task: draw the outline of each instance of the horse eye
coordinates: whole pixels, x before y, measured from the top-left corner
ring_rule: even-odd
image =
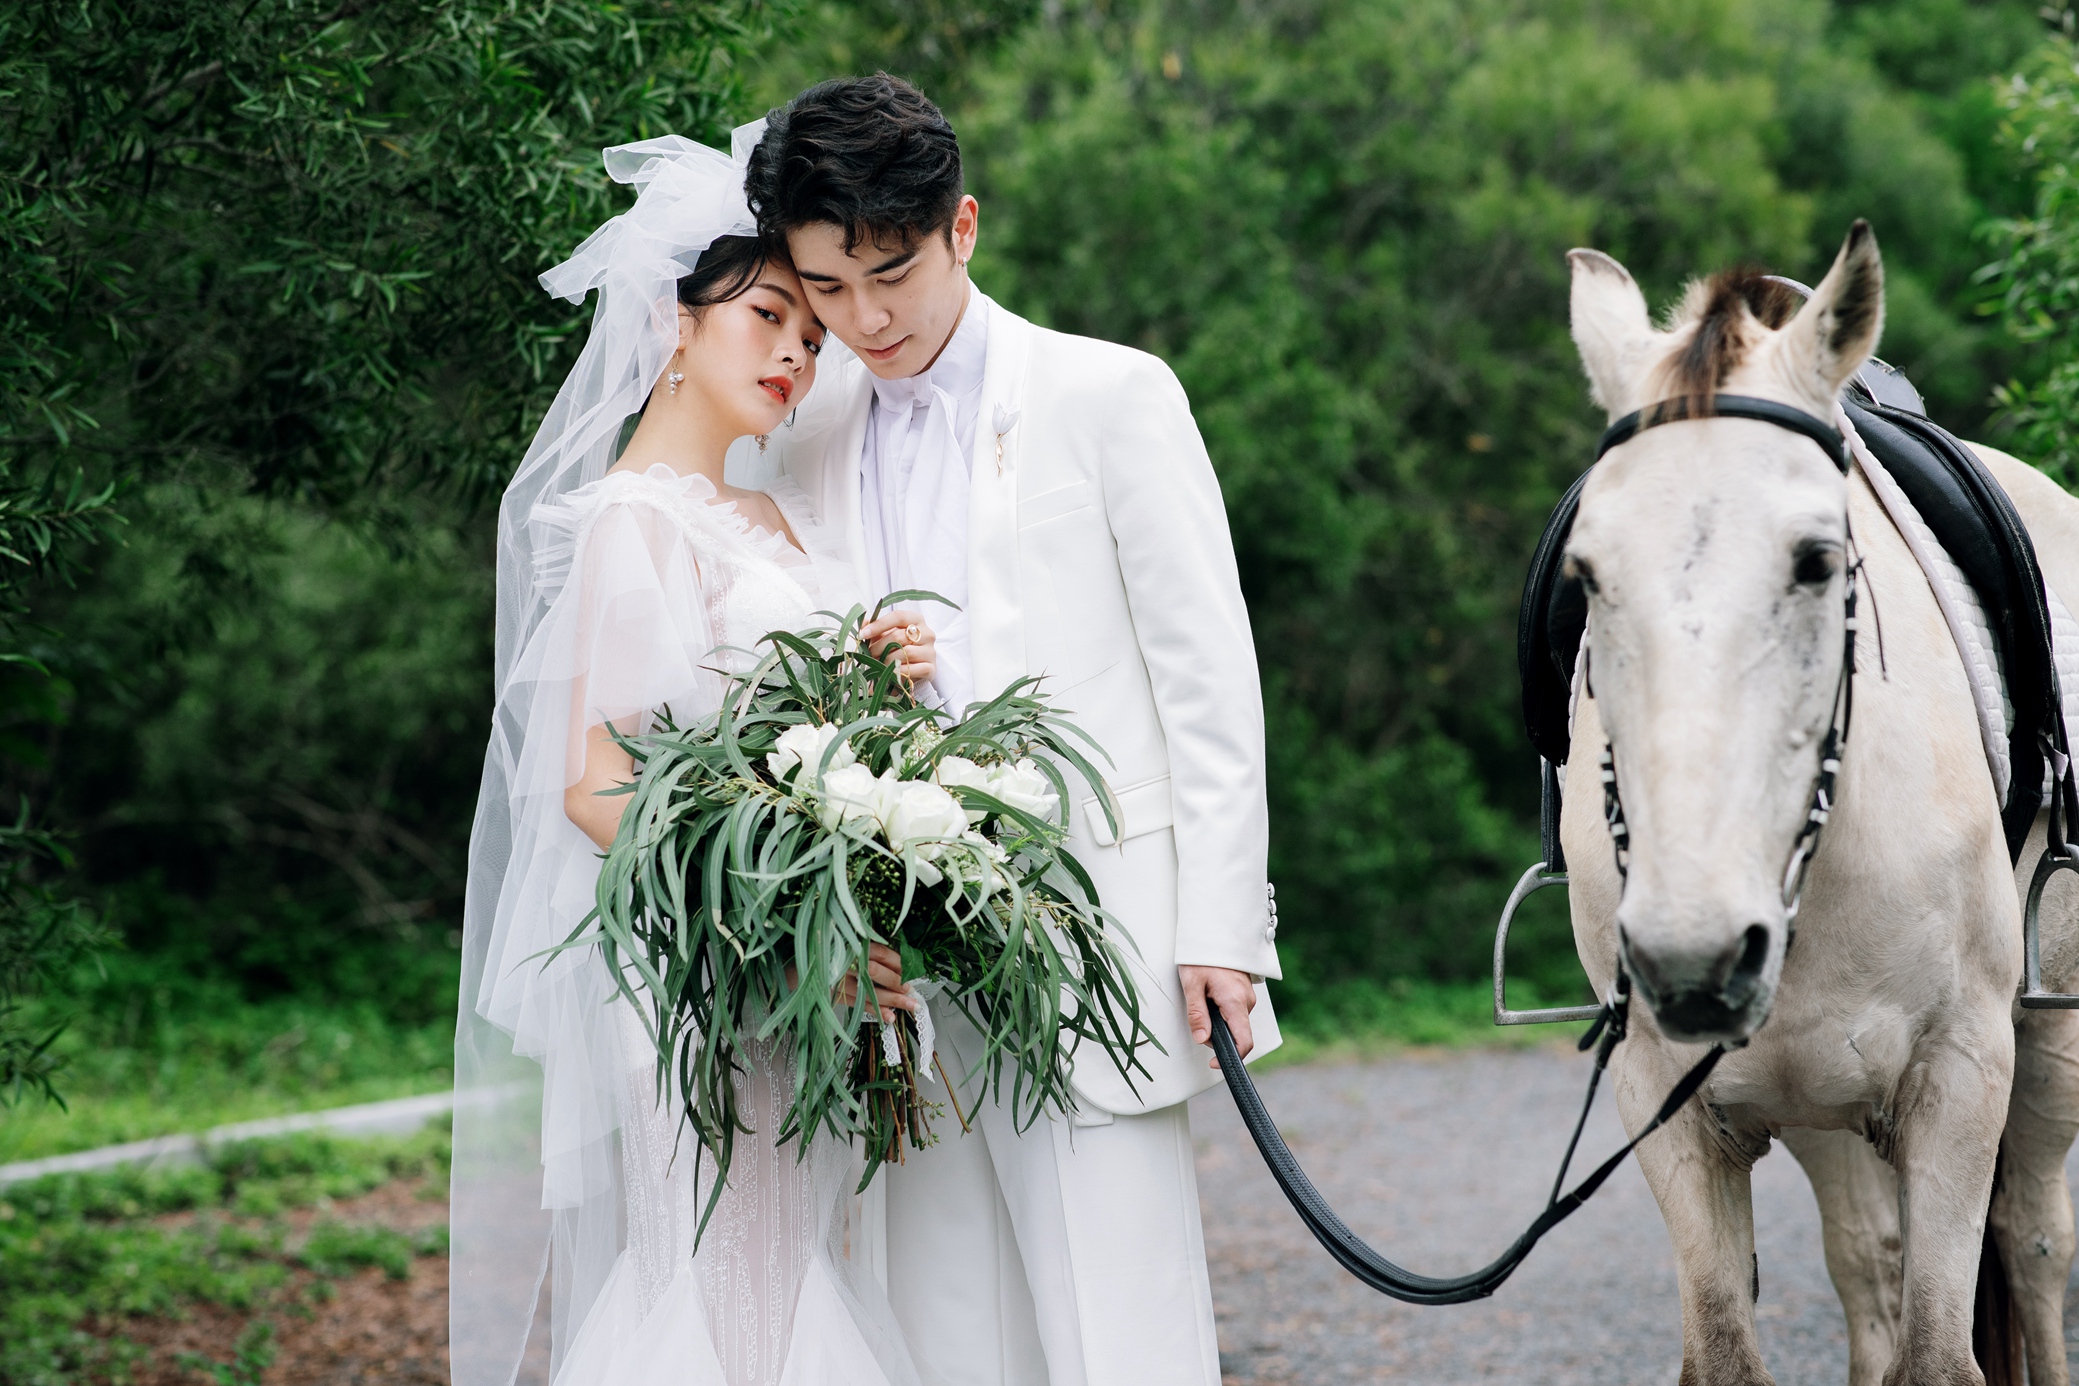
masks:
[[[1822,587],[1829,583],[1835,572],[1835,552],[1830,546],[1814,543],[1800,546],[1794,558],[1793,579],[1801,586]]]
[[[1585,592],[1591,595],[1597,593],[1599,589],[1592,566],[1587,560],[1570,553],[1565,556],[1562,569],[1563,575],[1567,578],[1579,582]]]

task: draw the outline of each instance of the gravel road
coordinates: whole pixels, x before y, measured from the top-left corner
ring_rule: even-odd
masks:
[[[1198,1171],[1226,1382],[1231,1386],[1316,1386],[1387,1381],[1436,1386],[1500,1382],[1563,1386],[1667,1386],[1680,1372],[1680,1316],[1672,1252],[1656,1206],[1636,1164],[1628,1161],[1579,1214],[1549,1235],[1496,1297],[1470,1305],[1419,1309],[1377,1296],[1340,1270],[1299,1223],[1255,1151],[1223,1087],[1192,1100]],[[1313,1064],[1272,1071],[1259,1080],[1264,1099],[1310,1176],[1354,1229],[1399,1263],[1431,1275],[1463,1274],[1496,1256],[1541,1207],[1586,1079],[1587,1060],[1555,1045],[1553,1049],[1400,1055],[1378,1062]],[[1817,1209],[1800,1167],[1780,1146],[1755,1167],[1754,1192],[1761,1291],[1757,1312],[1762,1351],[1780,1386],[1845,1382],[1848,1352],[1842,1315],[1824,1267]],[[1613,1102],[1605,1091],[1587,1130],[1576,1169],[1590,1169],[1624,1140]],[[2079,1297],[2068,1294],[2067,1341],[2079,1344]]]

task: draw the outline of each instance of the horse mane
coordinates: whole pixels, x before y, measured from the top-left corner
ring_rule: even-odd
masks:
[[[1743,265],[1723,270],[1705,279],[1692,281],[1668,320],[1665,330],[1672,333],[1688,330],[1687,340],[1655,372],[1653,399],[1683,399],[1691,418],[1711,412],[1710,399],[1765,335],[1789,322],[1804,300],[1789,286],[1772,280],[1761,266]]]

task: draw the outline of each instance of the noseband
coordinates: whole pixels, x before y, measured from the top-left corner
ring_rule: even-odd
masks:
[[[1833,810],[1835,785],[1851,722],[1860,558],[1855,554],[1852,531],[1846,531],[1844,651],[1830,726],[1821,743],[1809,811],[1794,842],[1781,887],[1787,926],[1794,928],[1806,876],[1819,835]],[[1766,423],[1801,435],[1817,443],[1844,476],[1849,472],[1849,451],[1841,432],[1826,421],[1796,408],[1761,398],[1725,394],[1703,397],[1700,409],[1684,398],[1663,401],[1617,419],[1601,436],[1596,460],[1644,431],[1667,423],[1714,418],[1738,418]],[[1598,764],[1605,797],[1605,812],[1620,877],[1628,879],[1629,838],[1620,797],[1613,751],[1607,739]],[[1592,679],[1586,681],[1593,697]]]

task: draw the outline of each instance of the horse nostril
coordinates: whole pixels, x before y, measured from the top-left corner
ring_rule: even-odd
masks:
[[[1728,952],[1729,967],[1724,970],[1725,981],[1720,989],[1720,996],[1726,1005],[1737,1010],[1749,1001],[1759,985],[1770,949],[1771,937],[1767,928],[1760,924],[1752,924],[1744,931],[1738,944]]]

